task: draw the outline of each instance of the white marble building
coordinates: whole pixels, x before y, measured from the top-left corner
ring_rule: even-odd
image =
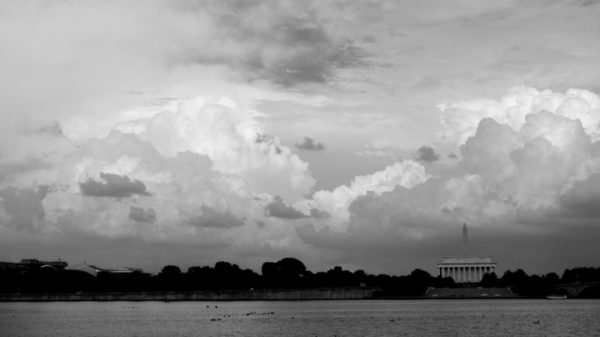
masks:
[[[480,282],[484,275],[488,273],[496,273],[497,263],[493,262],[490,257],[467,257],[468,239],[468,233],[466,224],[464,224],[462,229],[463,257],[449,257],[443,258],[441,262],[437,264],[439,271],[439,275],[442,277],[450,277],[457,283],[475,283]]]
[[[451,257],[447,258],[443,258],[441,263],[438,263],[439,272],[441,277],[451,277],[456,283],[475,283],[480,282],[483,277],[486,273],[496,273],[496,268],[497,264],[488,257],[481,258],[477,257]]]

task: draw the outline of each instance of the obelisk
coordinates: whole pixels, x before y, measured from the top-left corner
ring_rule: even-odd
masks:
[[[462,233],[462,253],[463,257],[466,257],[468,252],[468,232],[466,223],[463,224]]]

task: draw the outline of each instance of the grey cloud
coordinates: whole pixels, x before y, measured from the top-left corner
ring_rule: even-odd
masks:
[[[274,149],[276,153],[277,154],[281,154],[282,152],[281,148],[279,147],[275,137],[258,133],[256,135],[255,142],[258,143],[264,143],[269,145],[269,149]]]
[[[285,204],[280,196],[275,196],[274,200],[266,206],[267,216],[272,217],[287,219],[296,220],[294,219],[299,219],[307,217],[306,215],[292,207]]]
[[[310,212],[310,217],[317,219],[326,218],[328,218],[332,215],[328,212],[324,211],[313,208]]]
[[[39,133],[56,137],[60,137],[64,136],[62,129],[59,123],[55,121],[55,122],[48,124],[44,125],[37,130]]]
[[[81,193],[86,196],[99,197],[113,197],[117,198],[130,197],[134,195],[149,195],[143,182],[138,180],[132,180],[128,177],[124,175],[122,176],[110,173],[100,173],[100,178],[104,181],[98,181],[88,178],[86,181],[79,184]]]
[[[304,137],[304,138],[303,142],[299,144],[295,144],[295,147],[301,150],[314,151],[320,151],[325,149],[325,147],[322,143],[318,143],[314,141],[315,140],[309,137]]]
[[[427,146],[423,146],[418,149],[417,154],[417,159],[421,161],[429,162],[433,162],[438,160],[439,159],[439,155],[437,154],[433,148]]]
[[[580,4],[585,7],[586,6],[592,6],[600,4],[600,0],[580,0]]]
[[[33,157],[28,157],[21,160],[15,161],[10,162],[0,163],[0,181],[11,176],[33,171],[51,168],[51,163],[42,159]]]
[[[0,221],[5,220],[6,222],[4,225],[17,230],[35,230],[36,224],[40,224],[45,219],[45,211],[42,203],[49,191],[49,187],[45,185],[37,188],[27,188],[23,189],[10,187],[0,190],[0,208],[3,208],[9,219],[0,219]]]
[[[585,181],[576,182],[570,190],[560,197],[561,208],[560,213],[565,216],[587,218],[600,218],[600,173],[594,173],[588,177]]]
[[[137,222],[152,223],[156,221],[156,213],[154,209],[150,208],[145,209],[140,207],[130,207],[129,212],[129,218]]]
[[[202,206],[201,211],[202,211],[202,215],[190,217],[187,221],[189,225],[197,227],[224,228],[229,228],[241,226],[245,223],[243,220],[238,218],[234,215],[228,212],[220,212],[206,206]]]
[[[319,210],[315,208],[312,208],[309,215],[306,215],[291,206],[286,205],[283,201],[281,197],[275,196],[274,200],[266,207],[267,216],[285,219],[295,220],[305,218],[312,218],[316,219],[327,218],[331,216],[331,214],[325,211]]]
[[[365,52],[355,45],[354,41],[336,36],[329,31],[310,3],[296,4],[292,3],[270,2],[254,1],[256,2],[215,2],[199,10],[206,11],[214,21],[221,35],[220,39],[244,46],[243,51],[231,51],[224,47],[209,51],[203,50],[198,52],[194,61],[201,63],[225,63],[233,67],[242,68],[252,77],[265,78],[277,83],[288,86],[304,82],[325,82],[332,78],[336,69],[365,65]],[[255,22],[262,22],[258,26]]]

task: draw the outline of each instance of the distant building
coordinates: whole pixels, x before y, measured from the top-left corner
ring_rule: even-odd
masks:
[[[80,265],[76,265],[68,267],[67,270],[84,272],[95,277],[96,277],[98,273],[103,271],[103,269],[92,265],[82,264]]]
[[[63,269],[67,267],[68,263],[64,261],[59,260],[55,261],[42,261],[35,259],[22,259],[20,263],[29,266],[33,268],[43,267],[48,268],[48,267],[56,269]]]
[[[439,275],[442,277],[450,277],[457,283],[475,283],[480,282],[484,275],[488,273],[496,273],[497,263],[493,261],[490,257],[467,257],[468,235],[466,223],[463,226],[463,257],[449,257],[443,258],[441,262],[437,264],[439,271]]]
[[[137,268],[108,269],[101,268],[93,265],[82,264],[80,265],[75,265],[66,269],[69,270],[74,270],[84,272],[89,274],[95,277],[102,273],[106,274],[117,275],[115,274],[124,275],[132,274],[136,273],[143,274],[143,269]]]
[[[35,259],[22,259],[21,261],[16,263],[12,262],[0,262],[0,269],[6,269],[20,271],[29,271],[39,269],[41,268],[46,269],[60,270],[64,269],[68,266],[67,262],[59,260],[55,261],[42,261]]]

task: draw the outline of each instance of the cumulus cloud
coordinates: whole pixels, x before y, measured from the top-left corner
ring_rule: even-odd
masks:
[[[286,1],[267,4],[260,1],[241,4],[237,2],[218,2],[207,5],[203,10],[206,18],[214,22],[216,27],[226,27],[227,29],[215,30],[215,41],[225,41],[217,48],[202,48],[193,59],[202,63],[226,62],[231,66],[244,68],[250,76],[266,78],[280,84],[289,85],[305,82],[324,82],[332,79],[337,68],[355,67],[364,65],[365,52],[349,39],[337,35],[325,22],[313,2],[301,3]]]
[[[479,99],[438,105],[442,112],[442,123],[446,129],[439,135],[449,140],[455,141],[460,145],[473,135],[481,119],[488,117],[517,131],[525,124],[527,115],[543,111],[573,120],[579,120],[586,132],[594,142],[600,139],[600,98],[591,91],[580,89],[570,89],[565,93],[559,93],[548,90],[540,90],[528,87],[518,87],[512,89],[499,100],[487,99]]]
[[[303,143],[299,143],[295,144],[295,147],[301,150],[314,151],[320,151],[325,149],[325,147],[322,143],[318,143],[313,140],[312,138],[308,137],[304,137]]]
[[[178,153],[187,151],[208,156],[213,164],[213,169],[225,174],[232,174],[242,177],[256,193],[267,193],[280,196],[285,200],[294,200],[310,191],[315,182],[310,173],[306,164],[288,148],[280,144],[278,138],[266,136],[256,121],[257,112],[246,109],[227,98],[213,101],[199,98],[181,102],[174,106],[165,106],[163,111],[149,118],[120,123],[116,128],[122,132],[134,134],[141,139],[150,142],[163,156],[172,156]]]
[[[307,217],[306,215],[292,207],[285,204],[280,196],[275,196],[271,202],[267,205],[265,209],[267,214],[267,216],[285,219],[293,219],[291,220],[299,219]]]
[[[129,216],[128,214],[129,219],[139,222],[146,223],[152,223],[156,221],[156,213],[153,208],[149,208],[145,209],[141,207],[135,207],[133,206],[129,208]]]
[[[549,237],[560,238],[571,226],[578,226],[579,230],[595,230],[587,227],[597,225],[597,212],[600,166],[596,128],[575,116],[584,116],[591,121],[600,116],[600,111],[592,109],[582,113],[581,106],[594,106],[593,103],[564,105],[565,96],[556,93],[558,109],[532,108],[521,112],[522,122],[507,118],[516,106],[508,104],[504,110],[495,111],[495,117],[485,117],[479,121],[460,147],[460,157],[430,177],[423,171],[412,185],[389,184],[378,190],[374,184],[366,184],[369,188],[355,190],[374,190],[379,192],[357,193],[345,203],[338,202],[344,198],[333,198],[335,192],[324,193],[325,199],[315,192],[314,201],[320,200],[322,205],[335,205],[334,200],[348,209],[347,221],[341,226],[333,223],[307,224],[298,229],[298,235],[307,243],[321,247],[335,247],[346,255],[358,247],[369,247],[378,241],[383,246],[389,241],[389,249],[396,251],[393,244],[411,246],[413,242],[433,242],[453,228],[459,233],[460,224],[467,222],[471,228],[487,233],[505,232],[504,240],[533,233],[543,233]],[[399,171],[419,172],[418,166]],[[487,102],[496,109],[499,104],[491,100]],[[586,94],[592,103],[598,96]],[[441,255],[454,253],[446,247],[448,251],[436,253]],[[337,192],[351,190],[352,184]],[[480,108],[486,111],[493,109],[484,105]],[[332,214],[341,214],[339,209]],[[466,106],[474,103],[462,102]],[[538,92],[532,89],[524,92]],[[505,251],[500,258],[507,256]]]
[[[179,152],[169,156],[162,155],[150,142],[142,140],[137,136],[114,130],[103,139],[92,139],[78,147],[78,149],[64,158],[54,183],[57,187],[43,201],[47,225],[59,232],[85,232],[111,237],[132,236],[150,240],[163,239],[175,240],[195,237],[195,227],[189,225],[191,219],[193,224],[213,226],[219,223],[219,216],[211,213],[210,209],[225,209],[237,218],[249,217],[260,220],[262,208],[254,198],[255,194],[242,177],[232,174],[224,174],[212,169],[213,164],[208,156],[189,151]],[[224,220],[237,225],[238,221],[225,215]],[[114,196],[103,198],[90,198],[83,195]],[[213,237],[218,241],[224,240],[219,237]],[[101,176],[101,180],[90,178]]]
[[[308,204],[320,210],[327,212],[339,220],[347,220],[349,216],[348,209],[349,205],[356,199],[369,193],[380,195],[385,192],[393,190],[397,186],[402,186],[406,188],[411,188],[426,181],[429,177],[425,172],[424,167],[418,163],[410,160],[395,163],[382,170],[369,175],[359,176],[355,177],[349,185],[338,186],[333,191],[318,191],[313,194],[312,199]]]
[[[137,180],[132,180],[128,177],[109,173],[100,173],[99,178],[104,181],[97,181],[91,178],[89,178],[85,181],[79,184],[82,195],[96,197],[110,197],[121,198],[130,197],[134,195],[142,195],[146,196],[150,195],[147,191],[144,182]]]
[[[431,162],[437,161],[439,158],[439,156],[432,147],[425,146],[421,146],[417,151],[417,154],[416,159],[420,161]]]
[[[187,223],[192,226],[199,227],[224,228],[228,228],[240,226],[244,225],[244,221],[236,217],[228,212],[221,212],[217,211],[205,206],[202,206],[201,209],[202,214],[200,215],[194,216],[187,220]]]
[[[600,172],[596,172],[587,177],[585,180],[575,182],[572,187],[564,193],[560,195],[560,209],[558,214],[563,216],[572,217],[583,219],[589,219],[595,222],[600,218],[600,195]]]
[[[20,188],[8,187],[0,190],[0,224],[9,228],[20,230],[30,230],[28,231],[38,230],[44,226],[44,222],[45,212],[42,203],[42,201],[49,192],[49,186],[44,185],[36,188]]]

